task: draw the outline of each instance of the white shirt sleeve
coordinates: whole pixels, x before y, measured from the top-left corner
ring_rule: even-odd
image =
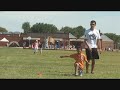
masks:
[[[98,32],[98,39],[102,39],[101,38],[99,31]]]

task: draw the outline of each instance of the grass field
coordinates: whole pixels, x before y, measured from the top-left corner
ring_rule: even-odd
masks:
[[[74,66],[73,68],[74,59],[70,58],[58,58],[62,55],[69,55],[75,53],[76,53],[76,51],[72,51],[56,50],[43,50],[43,54],[41,56],[39,52],[35,54],[33,54],[33,50],[31,49],[12,48],[0,48],[0,79],[120,79],[120,52],[103,52],[100,56],[100,60],[97,60],[96,63],[95,70],[95,74],[87,74],[85,73],[85,69],[84,67],[84,72],[82,77],[78,76],[74,76]],[[42,73],[42,75],[38,75],[38,73]],[[91,68],[90,66],[89,70]]]

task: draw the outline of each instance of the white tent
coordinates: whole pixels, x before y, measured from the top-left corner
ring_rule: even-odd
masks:
[[[13,44],[15,44],[20,47],[19,43],[16,41],[12,41],[7,45],[9,46]]]
[[[5,38],[4,38],[0,40],[2,42],[8,42],[10,41]]]

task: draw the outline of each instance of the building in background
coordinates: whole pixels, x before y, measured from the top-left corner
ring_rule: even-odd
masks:
[[[35,40],[39,40],[43,45],[43,49],[75,49],[75,47],[76,43],[80,43],[83,49],[85,48],[84,45],[85,47],[84,42],[84,35],[78,39],[73,35],[71,33],[67,33],[60,32],[56,33],[32,33],[22,34],[24,33],[18,34],[0,34],[0,40],[4,39],[5,41],[5,39],[9,41],[4,42],[0,41],[0,46],[18,47],[23,47],[23,43],[26,43],[26,47],[29,47],[29,45],[33,45],[31,44],[35,42]],[[101,37],[102,44],[101,45],[104,50],[108,48],[115,49],[116,49],[114,43],[115,42],[106,36],[107,35],[102,34]],[[27,38],[30,37],[30,39]]]

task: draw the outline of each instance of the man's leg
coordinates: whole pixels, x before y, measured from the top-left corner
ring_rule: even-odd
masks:
[[[86,73],[90,73],[88,72],[89,66],[89,65],[86,61]],[[90,62],[90,60],[87,61]]]
[[[95,59],[92,60],[91,72],[93,75],[94,73],[94,69],[95,63]]]
[[[40,52],[42,55],[42,48],[40,48]]]
[[[98,48],[93,48],[92,56],[93,56],[91,69],[91,73],[94,74],[95,63],[95,59],[99,59],[99,55],[97,49]]]
[[[90,62],[92,55],[92,51],[90,49],[86,49],[86,54],[88,62],[90,63]],[[90,64],[86,63],[86,73],[89,73],[88,69],[89,71],[89,65]]]

